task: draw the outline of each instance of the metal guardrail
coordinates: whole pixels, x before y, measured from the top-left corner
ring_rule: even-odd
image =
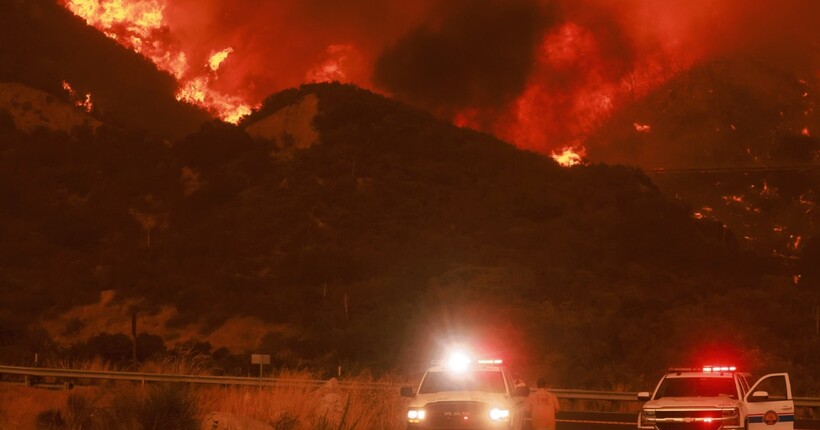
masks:
[[[279,378],[240,377],[200,375],[165,374],[152,373],[130,372],[100,371],[9,366],[0,365],[0,374],[20,375],[26,377],[46,377],[73,380],[83,379],[100,380],[124,380],[138,382],[168,382],[225,385],[252,386],[301,387],[317,389],[327,384],[328,380],[299,380]],[[339,381],[339,387],[346,389],[394,389],[394,385],[388,384]]]
[[[26,377],[47,377],[71,380],[87,379],[96,380],[124,380],[138,382],[169,382],[245,386],[300,387],[311,389],[317,389],[327,384],[328,380],[299,380],[279,378],[240,377],[220,376],[167,374],[132,372],[99,371],[10,366],[0,365],[0,374],[19,375]],[[560,398],[572,400],[595,400],[629,402],[640,402],[637,398],[637,392],[618,392],[587,390],[563,389],[551,389],[553,393]],[[368,382],[338,381],[340,389],[371,389],[398,390],[399,385],[395,384]],[[820,398],[802,397],[794,397],[795,407],[820,407]]]

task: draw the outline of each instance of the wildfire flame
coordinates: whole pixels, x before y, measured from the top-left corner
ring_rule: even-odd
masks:
[[[200,106],[225,121],[235,123],[243,116],[249,114],[253,108],[242,97],[222,94],[212,88],[213,82],[217,79],[216,72],[225,60],[234,51],[231,47],[212,53],[204,70],[190,67],[187,55],[162,35],[168,30],[165,18],[166,0],[64,0],[64,6],[79,17],[125,47],[139,53],[155,63],[157,67],[173,75],[180,85],[176,96],[177,100]],[[92,106],[89,94],[81,105],[88,111]]]
[[[583,163],[586,152],[585,148],[581,146],[576,148],[576,147],[569,146],[562,149],[561,152],[552,152],[551,157],[562,166],[567,167],[578,165]]]
[[[651,132],[651,126],[649,125],[640,124],[636,122],[632,124],[634,128],[637,132],[643,133],[647,133]]]
[[[228,55],[233,52],[233,48],[230,47],[214,53],[210,56],[208,63],[209,66],[212,71],[216,72],[224,61],[227,59]]]
[[[75,106],[80,107],[89,113],[93,110],[93,104],[91,100],[91,95],[90,93],[86,93],[85,97],[83,100],[75,102]]]
[[[93,105],[90,93],[86,93],[83,99],[74,101],[74,105],[81,108],[89,114],[93,109]],[[67,81],[63,80],[61,83],[63,88],[70,96],[74,97],[76,95],[76,91],[73,88]]]
[[[75,92],[72,87],[67,81],[63,80],[62,83],[62,87],[69,95],[74,96],[75,94]]]

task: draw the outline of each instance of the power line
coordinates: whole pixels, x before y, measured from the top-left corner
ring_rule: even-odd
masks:
[[[800,165],[757,166],[741,166],[719,167],[705,167],[683,168],[651,168],[643,169],[648,173],[656,174],[679,173],[693,173],[704,174],[727,173],[761,173],[774,172],[797,171],[810,171],[816,169],[820,169],[820,164],[802,164]]]

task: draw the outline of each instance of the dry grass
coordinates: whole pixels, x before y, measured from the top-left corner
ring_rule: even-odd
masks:
[[[66,411],[67,402],[69,391],[39,389],[27,387],[20,385],[1,385],[0,390],[0,430],[35,430],[35,420],[37,415],[49,410],[57,410]],[[90,387],[82,387],[71,391],[78,393],[93,393],[97,389]]]
[[[404,399],[400,397],[397,388],[393,388],[388,379],[375,380],[367,375],[345,380],[362,386],[359,388],[347,390],[333,389],[327,385],[317,390],[305,386],[244,388],[204,388],[201,397],[207,400],[202,404],[203,410],[250,418],[278,429],[302,430],[315,429],[400,429],[403,425]],[[293,373],[277,377],[285,379],[301,380],[316,379],[313,375],[306,373]],[[391,388],[372,388],[371,384],[391,385]]]
[[[346,378],[345,382],[360,385],[353,389],[342,389],[330,383],[318,390],[306,384],[283,387],[234,387],[194,386],[188,391],[180,384],[174,398],[196,402],[189,415],[195,415],[202,428],[225,430],[224,422],[213,428],[214,417],[230,417],[236,422],[251,420],[265,428],[281,430],[308,430],[403,429],[403,413],[405,402],[392,380],[384,378],[376,379],[369,376],[362,376],[355,378]],[[67,391],[4,385],[0,386],[0,430],[35,430],[36,417],[48,411],[58,412],[69,428],[90,416],[95,417],[90,428],[105,428],[113,426],[130,429],[147,415],[163,413],[151,408],[153,399],[168,393],[155,384],[144,385],[121,381],[97,387],[80,387]],[[202,369],[188,361],[160,364],[159,369],[199,373]],[[281,379],[300,380],[316,380],[316,376],[307,372],[292,372],[276,376]],[[96,364],[81,366],[87,368],[100,366]],[[247,425],[231,428],[251,428]]]

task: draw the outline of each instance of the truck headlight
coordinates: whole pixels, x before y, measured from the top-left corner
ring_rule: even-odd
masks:
[[[412,423],[419,423],[425,419],[426,413],[425,409],[419,408],[413,408],[408,410],[407,417],[408,421]]]
[[[723,425],[727,425],[740,426],[740,416],[738,408],[733,408],[731,409],[723,409],[722,412]]]
[[[651,409],[642,409],[640,416],[640,423],[641,427],[649,427],[653,426],[655,421],[656,415],[656,411]]]
[[[489,412],[490,419],[493,421],[500,421],[504,420],[509,419],[510,413],[509,409],[505,409],[494,407]]]

